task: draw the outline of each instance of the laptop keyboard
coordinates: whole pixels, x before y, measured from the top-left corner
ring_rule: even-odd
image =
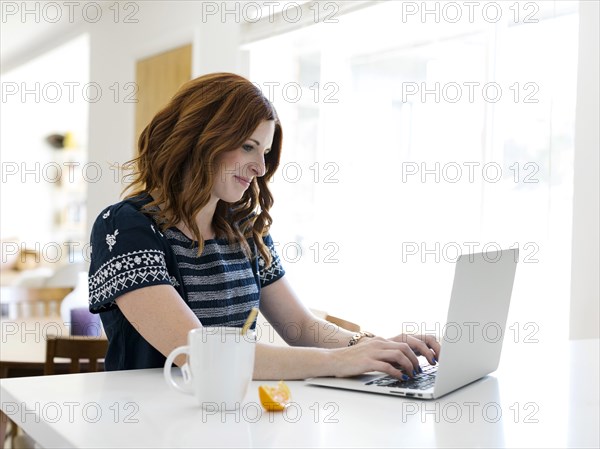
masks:
[[[422,367],[423,373],[418,374],[413,378],[405,381],[389,376],[384,376],[370,381],[364,384],[366,385],[372,385],[390,388],[403,388],[421,390],[426,390],[433,387],[437,370],[437,365],[429,365]]]

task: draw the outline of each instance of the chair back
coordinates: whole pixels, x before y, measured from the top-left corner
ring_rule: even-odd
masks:
[[[343,319],[338,317],[327,314],[324,318],[325,320],[342,328],[348,330],[352,332],[359,332],[361,327],[357,324]]]
[[[44,370],[44,375],[55,374],[55,358],[71,358],[70,373],[81,373],[81,360],[88,360],[88,368],[87,372],[94,372],[99,371],[99,367],[98,360],[105,358],[108,346],[108,341],[104,338],[80,336],[61,337],[51,336],[47,336],[46,358]]]

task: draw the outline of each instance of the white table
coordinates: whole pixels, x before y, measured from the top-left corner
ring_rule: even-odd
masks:
[[[599,340],[584,340],[554,345],[505,343],[501,368],[492,375],[435,401],[424,401],[315,387],[299,382],[289,382],[294,402],[286,413],[264,412],[258,404],[257,385],[270,382],[253,382],[246,399],[247,403],[239,413],[208,413],[197,407],[194,398],[170,390],[163,381],[161,370],[147,370],[5,379],[0,381],[1,409],[44,447],[296,447],[599,447]]]

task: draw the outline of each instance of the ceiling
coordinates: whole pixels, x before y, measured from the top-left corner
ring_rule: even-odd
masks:
[[[73,13],[73,19],[70,23],[67,10],[64,17],[54,23],[42,19],[46,17],[50,18],[50,10],[45,17],[43,10],[33,11],[27,14],[20,10],[22,4],[15,2],[11,4],[17,9],[14,13],[2,4],[2,21],[0,25],[0,71],[5,73],[46,52],[74,37],[83,30],[81,19],[77,19],[77,15]]]
[[[29,2],[26,7],[24,2],[2,2],[2,19],[0,23],[0,72],[5,73],[34,58],[64,43],[85,31],[90,22],[86,22],[83,7],[77,2],[73,2],[73,6],[67,6],[68,2]],[[143,1],[135,2],[136,8],[132,12],[130,2],[124,2],[119,11],[124,15],[133,12],[142,14],[147,7],[163,6],[170,2],[160,1]],[[104,22],[108,18],[112,19],[114,12],[114,2],[105,4],[100,2],[102,9],[102,15]],[[296,2],[284,1],[275,2],[273,11],[277,12],[284,8],[288,3],[303,4],[308,0],[297,0]],[[267,16],[269,11],[268,7],[256,2],[242,2],[261,6],[262,17]],[[87,15],[93,15],[94,11],[91,7]],[[176,14],[175,6],[176,2],[172,2],[174,14]],[[253,12],[254,8],[248,8],[248,14]]]

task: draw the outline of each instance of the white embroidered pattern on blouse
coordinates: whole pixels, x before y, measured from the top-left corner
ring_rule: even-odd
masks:
[[[159,230],[157,231],[154,227],[152,224],[150,226],[152,230],[155,234],[158,232],[158,234],[162,237],[164,237],[163,233]]]
[[[170,280],[173,287],[179,287],[180,285],[175,276],[170,276]]]
[[[129,290],[132,286],[143,284],[155,285],[164,281],[173,284],[173,278],[167,271],[164,252],[157,250],[140,250],[116,256],[101,266],[89,279],[89,300],[92,305],[113,297],[122,291]],[[105,303],[105,307],[111,305]]]
[[[110,215],[110,208],[107,212],[102,215],[103,219],[105,219],[109,217]]]
[[[265,261],[259,253],[258,256],[259,269],[258,274],[261,281],[261,285],[265,286],[269,284],[283,275],[284,271],[279,257],[275,250],[274,245],[269,245],[269,249],[271,253],[272,259],[270,266],[267,267]]]
[[[112,247],[116,244],[116,236],[117,236],[119,232],[117,228],[113,234],[107,234],[106,237],[106,242],[109,248],[109,251],[112,251]]]

